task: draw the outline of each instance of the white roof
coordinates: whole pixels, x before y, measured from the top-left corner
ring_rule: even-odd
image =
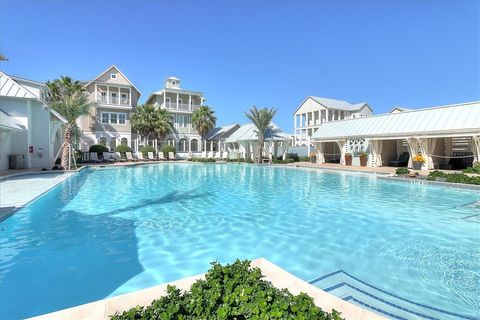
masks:
[[[480,101],[476,102],[443,106],[438,107],[414,110],[397,113],[390,113],[362,118],[343,120],[323,123],[312,137],[316,141],[331,141],[339,139],[352,138],[402,138],[416,136],[433,136],[438,135],[442,136],[464,134],[468,135],[473,134],[480,134]]]
[[[258,141],[258,135],[257,130],[254,124],[250,123],[241,126],[228,138],[226,140],[227,143],[243,141]],[[285,133],[277,126],[272,122],[270,125],[266,135],[265,141],[280,141],[291,140],[290,136]]]
[[[232,124],[234,125],[229,125],[221,127],[218,127],[211,130],[207,133],[206,138],[208,140],[214,140],[224,138],[228,138],[234,131],[240,127],[238,124]]]
[[[363,102],[355,104],[351,104],[346,101],[326,98],[313,96],[308,97],[312,99],[318,103],[329,109],[335,109],[349,111],[355,111],[359,110],[364,107],[367,103]]]
[[[14,118],[7,114],[7,113],[0,109],[0,130],[5,129],[8,131],[18,131],[25,130],[24,126]]]

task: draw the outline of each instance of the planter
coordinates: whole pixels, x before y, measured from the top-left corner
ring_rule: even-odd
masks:
[[[345,165],[347,166],[351,166],[352,164],[352,155],[345,155]]]
[[[423,162],[419,161],[412,161],[412,165],[414,170],[421,170],[423,165]]]
[[[360,166],[367,166],[367,164],[368,158],[365,156],[361,156],[360,159]]]

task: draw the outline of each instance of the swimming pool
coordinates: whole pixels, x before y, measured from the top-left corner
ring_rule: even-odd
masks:
[[[341,269],[371,284],[417,302],[476,317],[480,311],[480,220],[478,207],[465,205],[480,200],[480,192],[383,180],[371,175],[340,172],[233,164],[153,164],[142,166],[85,170],[56,187],[0,224],[0,318],[20,318],[37,315],[201,273],[207,270],[211,261],[230,262],[236,259],[264,257],[303,279],[308,280]]]

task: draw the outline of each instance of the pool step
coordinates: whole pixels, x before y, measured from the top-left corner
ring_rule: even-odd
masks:
[[[428,319],[432,320],[441,319],[461,319],[473,320],[478,319],[472,316],[464,315],[419,303],[401,297],[395,294],[391,293],[367,283],[353,276],[342,270],[338,270],[333,272],[309,281],[312,284],[334,295],[352,303],[392,319],[402,320],[407,319]]]

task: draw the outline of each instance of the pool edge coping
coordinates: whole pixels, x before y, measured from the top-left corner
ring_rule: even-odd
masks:
[[[31,320],[49,320],[62,319],[79,320],[83,319],[94,320],[106,320],[116,313],[120,313],[138,305],[144,306],[149,304],[154,300],[166,295],[167,286],[173,285],[182,290],[189,290],[191,285],[198,279],[203,279],[205,274],[201,274],[195,276],[189,277],[124,294],[99,300],[85,304],[29,318]],[[346,301],[327,292],[299,278],[288,272],[264,258],[259,258],[252,261],[251,266],[260,268],[265,280],[270,281],[275,287],[280,289],[285,288],[295,295],[305,293],[314,299],[315,304],[323,310],[329,312],[334,309],[340,312],[342,317],[347,320],[352,319],[362,320],[365,319],[373,320],[378,319],[387,319],[382,316]]]

